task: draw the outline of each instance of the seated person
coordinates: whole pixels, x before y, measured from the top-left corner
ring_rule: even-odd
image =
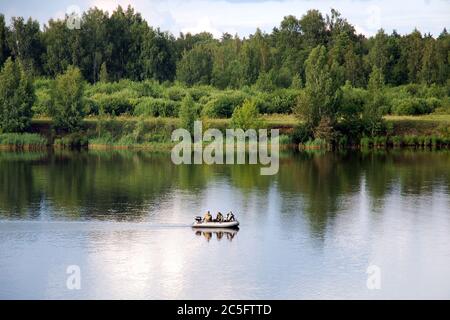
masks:
[[[203,221],[206,222],[211,222],[212,220],[212,214],[211,216],[210,211],[207,211],[207,212],[204,217]]]
[[[217,214],[216,221],[219,222],[223,222],[224,220],[224,218],[222,214],[220,213],[222,212],[218,212]]]
[[[235,220],[235,219],[234,215],[231,211],[227,214],[226,221],[230,222]]]

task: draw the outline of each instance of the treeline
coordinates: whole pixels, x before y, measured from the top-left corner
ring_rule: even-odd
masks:
[[[258,29],[246,39],[224,33],[220,40],[205,32],[196,35],[184,34],[175,37],[171,34],[152,27],[130,7],[125,10],[119,6],[111,15],[95,7],[82,14],[80,29],[67,28],[67,20],[50,20],[42,29],[39,23],[31,18],[14,17],[8,25],[4,17],[0,14],[0,66],[10,57],[21,60],[26,70],[34,76],[54,77],[64,72],[69,65],[77,66],[85,79],[92,83],[100,81],[117,81],[124,78],[137,81],[154,79],[160,82],[177,80],[188,85],[202,84],[214,86],[221,89],[255,85],[262,90],[269,91],[277,88],[302,87],[306,80],[305,63],[312,49],[320,45],[325,47],[327,60],[333,80],[342,86],[347,80],[354,87],[367,87],[369,76],[374,67],[380,70],[387,85],[396,86],[410,83],[445,84],[449,78],[450,37],[445,29],[436,39],[429,34],[422,35],[417,29],[403,36],[395,32],[387,35],[382,29],[374,37],[368,38],[355,32],[355,28],[335,10],[324,17],[318,10],[310,10],[300,18],[288,16],[270,33],[263,33]]]
[[[260,127],[262,123],[259,113],[293,113],[301,120],[292,134],[293,143],[332,146],[359,145],[363,139],[393,135],[392,130],[383,119],[385,114],[414,115],[436,112],[450,113],[450,37],[445,29],[438,38],[415,31],[402,37],[395,32],[388,36],[382,29],[372,39],[357,34],[354,28],[334,10],[324,18],[318,10],[309,11],[299,19],[289,15],[269,35],[260,31],[244,39],[224,33],[220,40],[207,33],[175,36],[151,27],[130,6],[124,11],[120,6],[111,14],[95,8],[83,13],[79,30],[67,27],[67,20],[52,20],[41,30],[38,21],[13,18],[8,27],[0,14],[0,113],[0,133],[23,132],[29,129],[32,116],[51,116],[54,128],[76,136],[67,143],[76,145],[87,138],[82,133],[83,120],[87,115],[99,118],[97,140],[130,144],[166,140],[167,134],[147,130],[143,118],[148,117],[179,117],[182,127],[191,128],[194,121],[201,118],[231,118],[230,125],[243,128]],[[123,138],[103,129],[102,118],[126,115],[141,117]],[[16,141],[16,134],[3,139]],[[441,137],[450,138],[447,128]]]

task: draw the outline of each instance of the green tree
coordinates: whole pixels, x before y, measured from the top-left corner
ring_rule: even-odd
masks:
[[[365,104],[362,117],[364,128],[365,133],[370,136],[375,136],[380,133],[383,129],[383,125],[384,125],[382,116],[386,107],[386,100],[384,90],[384,77],[382,72],[378,67],[374,67],[370,76],[368,86],[368,99]]]
[[[262,127],[263,123],[259,113],[259,111],[256,105],[253,101],[246,99],[242,105],[237,107],[234,111],[232,115],[231,123],[234,128],[239,128],[244,130],[253,129],[258,129]]]
[[[406,36],[406,42],[405,49],[407,64],[408,76],[409,82],[416,83],[420,78],[420,72],[422,65],[422,59],[423,41],[421,33],[416,29],[410,35]]]
[[[108,13],[97,8],[93,8],[84,13],[81,22],[81,30],[76,30],[79,38],[74,40],[75,44],[73,50],[74,62],[81,70],[86,79],[94,83],[99,81],[99,75],[101,64],[105,61],[109,61],[113,50],[113,45],[109,42],[108,29]]]
[[[389,63],[388,36],[381,28],[376,35],[372,40],[373,44],[369,52],[368,57],[370,64],[372,68],[376,67],[378,69],[384,74],[387,72],[387,67]]]
[[[300,75],[296,73],[292,79],[291,86],[292,89],[299,89],[303,88],[303,81]]]
[[[51,103],[50,115],[52,116],[55,127],[63,129],[69,132],[74,132],[79,128],[82,122],[84,114],[83,109],[84,105],[83,103],[84,81],[80,71],[77,67],[69,66],[66,72],[62,75],[58,75],[52,86],[50,93]]]
[[[142,62],[142,52],[146,36],[150,28],[146,22],[139,13],[135,13],[131,7],[128,7],[126,14],[129,31],[127,34],[128,38],[126,42],[127,49],[124,54],[125,66],[125,77],[135,80],[140,80],[144,79],[144,65]],[[110,33],[111,37],[115,35]],[[114,58],[110,59],[114,61]]]
[[[99,81],[104,83],[109,82],[110,79],[109,74],[107,68],[107,66],[105,62],[103,62],[100,69],[99,80]]]
[[[260,73],[258,78],[255,84],[256,89],[257,89],[261,91],[269,92],[273,91],[277,88],[276,87],[273,80],[273,74],[270,72],[264,72]]]
[[[406,67],[405,67],[407,63],[405,53],[402,49],[405,40],[394,30],[391,36],[389,36],[388,43],[388,50],[389,60],[386,72],[386,83],[394,85],[401,85],[407,83],[408,79],[408,72]]]
[[[337,116],[340,96],[339,91],[333,81],[327,62],[327,55],[325,46],[320,45],[312,50],[306,62],[306,80],[305,89],[301,91],[296,105],[294,108],[294,112],[300,119],[304,121],[313,128],[317,126],[322,118],[327,117],[333,124]]]
[[[5,18],[3,14],[0,14],[0,68],[6,60],[9,55],[9,49],[7,44],[8,30],[5,23]]]
[[[22,17],[13,17],[8,35],[8,45],[11,50],[13,56],[17,59],[21,60],[24,69],[33,75],[42,73],[42,66],[41,59],[44,52],[44,46],[42,42],[40,27],[38,22],[30,18],[25,22]]]
[[[177,72],[177,79],[185,83],[190,86],[196,84],[210,84],[212,76],[213,59],[211,50],[209,46],[205,44],[198,44],[191,50],[184,53],[178,65]]]
[[[439,73],[438,52],[436,49],[436,45],[435,40],[431,38],[427,42],[424,49],[422,59],[422,65],[420,73],[421,80],[428,85],[438,82]]]
[[[270,36],[273,48],[271,48],[272,64],[272,68],[281,69],[283,67],[291,71],[292,77],[295,74],[299,74],[303,75],[304,71],[304,63],[307,58],[308,50],[304,48],[303,39],[301,28],[299,21],[295,16],[290,15],[285,17],[282,21],[279,28],[275,28]]]
[[[269,71],[271,66],[271,58],[269,41],[268,36],[262,33],[258,28],[254,35],[251,35],[249,39],[243,44],[240,54],[243,68],[242,67],[243,75],[243,82],[248,85],[254,84],[257,80],[260,74]]]
[[[299,20],[299,24],[302,32],[302,37],[305,44],[308,48],[314,48],[319,45],[325,45],[327,42],[327,35],[326,24],[324,19],[320,11],[316,10],[310,10]]]
[[[0,74],[0,131],[5,132],[21,132],[28,128],[32,117],[32,106],[35,100],[34,89],[31,79],[24,70],[20,62],[15,62],[10,58],[8,58],[4,65]]]
[[[44,69],[46,73],[52,76],[63,73],[72,62],[71,39],[73,30],[68,29],[66,24],[67,20],[52,20],[49,21],[48,26],[44,27],[43,39],[46,49],[44,56]]]
[[[158,29],[156,30],[149,30],[144,40],[141,58],[144,69],[144,76],[147,78],[153,78],[159,81],[173,80],[176,72],[176,58],[173,38],[166,32],[162,32]]]
[[[213,61],[212,80],[212,84],[220,89],[224,89],[228,87],[235,88],[241,87],[242,83],[242,66],[239,59],[239,54],[241,43],[240,39],[237,36],[233,38],[228,34],[224,34],[220,43],[214,46],[213,51]]]
[[[139,55],[136,54],[132,45],[132,39],[133,25],[142,21],[140,14],[135,14],[134,9],[129,6],[126,11],[119,5],[113,12],[107,21],[107,27],[105,31],[108,38],[107,49],[112,48],[108,54],[104,54],[104,61],[107,59],[110,76],[111,80],[119,80],[130,75],[127,69],[128,63],[131,60],[139,60]]]
[[[450,36],[445,28],[442,33],[441,33],[436,42],[436,64],[438,69],[437,82],[440,84],[445,84],[448,79],[450,79]]]
[[[179,113],[179,117],[181,122],[181,127],[186,129],[190,132],[193,133],[194,127],[194,123],[197,119],[198,118],[197,111],[194,100],[193,100],[191,95],[187,94],[183,99],[181,105]]]

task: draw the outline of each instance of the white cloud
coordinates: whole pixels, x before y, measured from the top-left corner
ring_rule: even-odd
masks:
[[[208,31],[219,37],[224,31],[233,34],[237,32],[242,37],[254,32],[257,26],[265,31],[270,32],[274,26],[278,26],[284,16],[291,14],[301,17],[309,9],[318,9],[324,14],[329,13],[331,8],[335,8],[354,25],[357,30],[367,35],[372,35],[381,27],[390,32],[394,29],[401,33],[409,33],[416,27],[423,32],[430,32],[436,35],[445,27],[449,27],[450,15],[450,0],[412,0],[408,1],[376,0],[321,0],[317,1],[295,0],[273,1],[232,1],[220,0],[216,1],[198,0],[149,0],[89,0],[87,7],[94,6],[107,10],[111,13],[118,5],[125,7],[131,4],[153,26],[169,31],[176,35],[180,32],[188,31],[193,33]]]

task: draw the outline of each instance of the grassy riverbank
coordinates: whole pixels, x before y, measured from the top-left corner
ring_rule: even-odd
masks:
[[[48,142],[45,137],[39,134],[33,133],[5,133],[0,135],[0,149],[5,149],[28,150],[38,150],[46,148]]]
[[[16,134],[0,134],[0,145],[2,149],[22,149],[26,150],[41,149],[48,145],[59,147],[83,146],[88,145],[92,149],[120,149],[137,148],[152,151],[169,151],[174,144],[171,140],[171,134],[174,129],[179,128],[181,124],[179,118],[145,117],[119,116],[117,117],[89,117],[84,120],[81,133],[69,135],[53,129],[51,119],[42,117],[33,119],[31,126],[30,133]],[[394,147],[409,146],[448,146],[450,139],[450,115],[431,114],[419,116],[386,116],[385,121],[390,129],[386,136],[361,139],[360,147],[377,147],[390,146]],[[298,121],[293,115],[277,114],[263,116],[264,126],[268,128],[276,128],[280,129],[282,144],[288,144],[292,142],[293,133]],[[231,127],[231,119],[204,119],[203,128],[217,128],[221,130]],[[319,142],[311,142],[309,147],[314,148],[321,147]]]

